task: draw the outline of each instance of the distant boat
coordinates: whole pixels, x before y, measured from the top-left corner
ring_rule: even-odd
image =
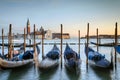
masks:
[[[18,44],[19,43],[14,43],[14,45],[12,46],[17,47],[22,47],[20,46],[24,45],[24,43]],[[33,44],[26,44],[26,47],[33,47],[35,45]],[[10,45],[6,43],[6,44],[3,45],[7,47]],[[41,44],[41,42],[37,42],[39,43],[36,43],[36,45]],[[0,46],[2,46],[2,43],[0,43]]]
[[[53,68],[59,65],[60,49],[59,51],[59,49],[56,45],[55,43],[51,51],[48,52],[42,61],[38,60],[38,65],[39,69],[43,70]]]
[[[108,43],[98,44],[94,42],[92,42],[90,43],[96,45],[101,46],[105,46],[108,47],[106,46],[111,47],[115,46],[115,43]],[[118,45],[120,45],[119,43]]]
[[[109,68],[111,66],[111,62],[108,61],[105,57],[105,55],[103,55],[98,52],[94,51],[92,48],[88,47],[88,62],[90,65],[102,68]],[[85,45],[85,50],[86,56],[87,58],[87,47]]]
[[[64,53],[64,60],[65,62],[64,63],[66,68],[70,70],[75,70],[80,68],[81,61],[80,57],[81,56],[77,54],[73,49],[69,47],[68,43],[67,42],[66,47]]]
[[[1,54],[0,61],[0,67],[5,68],[14,68],[23,66],[33,62],[33,58],[34,50],[27,50],[26,52],[22,54],[23,53],[13,56],[13,58],[9,60],[6,58],[2,57],[2,56]],[[41,52],[40,51],[39,47],[37,46],[36,45],[37,49],[37,53]]]

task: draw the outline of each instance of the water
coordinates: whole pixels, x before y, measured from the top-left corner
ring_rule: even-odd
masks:
[[[82,62],[79,73],[69,72],[64,66],[64,59],[63,61],[63,65],[61,70],[60,64],[57,68],[50,70],[42,72],[40,70],[36,69],[36,67],[32,64],[30,64],[26,66],[18,68],[2,70],[0,70],[0,80],[120,80],[120,75],[119,77],[120,69],[120,58],[119,54],[117,60],[118,61],[117,66],[117,70],[113,69],[114,70],[103,70],[94,68],[90,66],[88,66],[88,71],[86,68],[86,57],[84,51],[84,44],[81,44],[80,49],[80,53],[82,61]],[[99,52],[102,52],[100,53],[105,54],[106,58],[110,61],[110,54],[112,50],[114,53],[114,49],[111,47],[99,47]],[[45,55],[50,49],[51,51],[51,49],[53,45],[46,45],[45,44],[44,49]],[[72,39],[68,40],[63,40],[64,43],[74,43],[78,42],[78,39]],[[45,43],[55,43],[60,42],[60,40],[45,40]],[[74,49],[77,53],[78,51],[78,45],[70,45],[72,49]],[[108,42],[112,42],[115,41],[111,39],[105,40],[107,39],[102,39],[102,43]],[[96,47],[93,45],[89,45],[95,50],[96,50]],[[83,39],[82,38],[81,43],[85,43],[85,41],[87,40]],[[90,41],[95,41],[93,42],[97,41],[95,39],[91,39]],[[64,53],[65,46],[64,44],[63,47],[63,51]],[[7,48],[5,48],[5,52],[7,53]],[[37,42],[38,42],[42,40],[37,40]],[[41,45],[39,45],[39,46],[41,50]],[[59,47],[60,49],[60,45],[56,45]],[[41,55],[39,57],[41,60]],[[1,53],[1,48],[0,51]]]

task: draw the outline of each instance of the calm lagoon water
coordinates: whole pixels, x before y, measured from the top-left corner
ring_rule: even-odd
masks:
[[[107,70],[97,69],[90,66],[88,66],[88,71],[86,68],[86,57],[84,51],[84,44],[81,44],[80,49],[80,54],[82,61],[81,67],[80,68],[79,73],[69,72],[64,66],[64,59],[63,61],[62,70],[60,66],[60,65],[56,68],[51,70],[42,72],[37,69],[34,65],[35,64],[30,64],[26,66],[18,68],[2,70],[1,68],[0,72],[0,80],[120,80],[120,75],[119,77],[120,69],[120,56],[118,53],[117,62],[118,60],[117,65],[117,69],[115,70],[116,69],[111,70]],[[112,52],[114,55],[114,48],[112,47],[99,47],[99,52],[103,54],[105,54],[106,58],[110,61],[110,53]],[[64,43],[77,43],[78,41],[78,39],[71,39],[67,40],[63,40]],[[44,51],[45,55],[50,49],[51,51],[51,49],[53,45],[45,45],[44,47]],[[112,39],[103,39],[102,38],[101,43],[106,43],[115,41]],[[60,40],[45,40],[45,43],[55,43],[60,42]],[[78,45],[70,45],[72,49],[74,49],[77,53],[78,51]],[[96,50],[96,46],[90,44],[89,46],[90,46],[95,50]],[[86,41],[85,39],[81,39],[81,43],[85,43]],[[94,39],[89,40],[92,41],[96,42],[96,40]],[[64,44],[63,47],[63,51],[64,53],[65,46]],[[7,48],[5,48],[5,52],[7,53]],[[40,54],[39,58],[41,59],[42,54],[41,56]],[[37,42],[38,42],[42,40],[37,40]],[[41,45],[39,45],[39,46],[41,50]],[[59,47],[60,49],[60,45],[56,45]],[[20,42],[24,42],[22,41],[17,41]],[[1,50],[0,48],[0,52],[1,54]],[[1,43],[1,39],[0,41]]]

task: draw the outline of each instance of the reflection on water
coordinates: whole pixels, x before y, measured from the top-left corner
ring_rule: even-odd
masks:
[[[67,75],[67,76],[69,79],[70,80],[79,80],[80,74],[80,73],[79,69],[74,71],[71,71],[66,68],[65,67],[65,71]],[[79,72],[78,73],[78,71],[79,71]]]
[[[39,80],[50,80],[56,72],[57,71],[59,66],[56,67],[51,69],[43,70],[39,72]]]
[[[99,79],[104,80],[112,80],[111,75],[111,71],[113,70],[109,69],[102,69],[94,67],[91,66],[91,68],[94,72],[96,75],[97,77],[98,75]]]
[[[49,70],[43,72],[38,69],[35,68],[33,64],[28,65],[23,67],[13,69],[1,70],[0,71],[0,80],[120,80],[120,75],[119,77],[120,69],[120,54],[117,55],[119,55],[117,59],[118,63],[117,64],[117,68],[116,70],[112,69],[114,70],[103,70],[94,68],[90,66],[88,66],[88,71],[86,68],[86,57],[84,51],[84,44],[82,44],[80,50],[80,54],[82,61],[82,63],[79,71],[81,72],[79,74],[75,72],[71,72],[67,70],[66,69],[64,65],[64,60],[63,58],[63,63],[62,67],[64,68],[61,69],[60,65],[57,67],[53,69]],[[110,57],[111,47],[100,47],[99,49],[100,53],[105,54],[106,58],[110,61]],[[44,49],[45,55],[52,47],[52,45],[46,45],[45,44]],[[72,39],[68,40],[64,40],[64,43],[68,42],[69,43],[76,42],[79,40],[75,39]],[[70,45],[72,49],[74,49],[77,53],[78,49],[78,45]],[[56,42],[60,42],[60,40],[46,40],[44,41],[48,43],[52,42],[52,43]],[[102,39],[101,41],[102,43],[107,42],[112,42],[113,40],[109,39],[111,40],[106,40]],[[91,47],[95,50],[96,50],[96,47],[95,46],[90,44]],[[83,39],[82,38],[81,43],[83,43],[86,41]],[[95,39],[91,39],[91,41],[95,42],[96,41]],[[64,53],[65,46],[64,44],[63,47],[63,51]],[[40,58],[42,54],[42,49],[41,51],[40,54]],[[57,45],[59,48],[60,50],[60,45]],[[39,45],[40,49],[41,49],[41,45]],[[0,52],[1,54],[1,50],[0,48]],[[6,48],[5,52],[7,50]],[[40,41],[39,39],[38,42]]]
[[[21,80],[25,78],[26,76],[26,79],[29,79],[30,77],[27,78],[28,73],[31,73],[29,72],[33,69],[31,69],[33,65],[34,64],[30,64],[17,68],[13,68],[11,71],[9,77],[8,75],[8,80],[14,80],[18,79]]]
[[[0,80],[9,80],[8,77],[11,71],[12,70],[2,70],[1,68],[0,73]]]

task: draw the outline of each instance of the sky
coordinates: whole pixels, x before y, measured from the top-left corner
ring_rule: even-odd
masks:
[[[87,23],[91,24],[90,25],[90,35],[95,35],[96,33],[96,28],[100,29],[99,30],[99,34],[114,34],[115,23],[117,22],[118,24],[118,30],[119,30],[118,34],[120,34],[119,26],[120,24],[120,0],[0,0],[0,30],[4,29],[4,33],[7,34],[9,29],[9,24],[12,24],[12,31],[15,33],[23,33],[26,26],[27,20],[29,18],[31,29],[32,32],[34,23],[38,29],[42,26],[45,30],[49,29],[53,32],[60,32],[60,24],[63,24],[63,32],[66,33],[70,33],[70,36],[73,37],[77,37],[78,35],[78,30],[80,30],[81,34],[81,36],[85,36],[87,32]],[[1,32],[0,34],[1,36]]]

